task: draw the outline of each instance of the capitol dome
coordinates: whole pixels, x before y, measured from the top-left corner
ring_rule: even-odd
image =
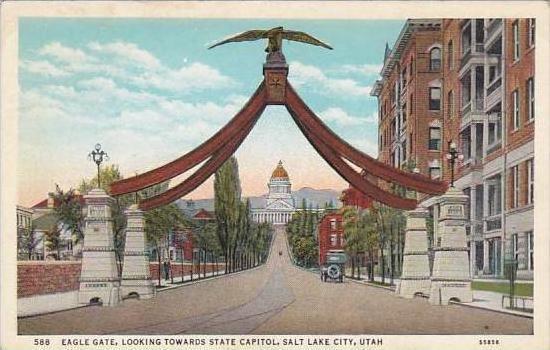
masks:
[[[288,180],[289,178],[287,171],[284,168],[281,161],[280,160],[277,166],[274,170],[271,176],[271,179],[275,179]]]

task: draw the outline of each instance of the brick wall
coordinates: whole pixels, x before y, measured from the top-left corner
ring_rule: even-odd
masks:
[[[529,46],[528,39],[528,19],[505,19],[505,27],[507,39],[505,50],[507,65],[506,91],[507,101],[506,108],[508,131],[506,150],[510,151],[526,143],[534,138],[534,125],[533,121],[528,119],[527,80],[535,75],[535,46]],[[514,90],[519,91],[520,102],[519,107],[520,117],[519,128],[514,130],[513,123],[513,108],[511,95]],[[520,54],[518,59],[514,61],[513,32],[513,27],[514,23],[518,23],[519,32]]]
[[[19,261],[17,265],[17,297],[20,298],[38,295],[58,293],[73,291],[79,289],[79,279],[81,271],[81,261]],[[158,279],[158,263],[152,262],[150,265],[150,271],[153,279]],[[181,277],[181,264],[175,262],[172,266],[174,277]],[[184,271],[185,275],[189,275],[192,267],[188,264],[184,264]],[[207,272],[211,272],[215,270],[215,264],[209,264],[205,267]],[[225,266],[220,263],[218,267],[221,271]],[[197,271],[197,264],[194,269],[195,274]],[[203,266],[201,263],[201,274],[203,270]]]
[[[81,261],[24,261],[17,264],[17,276],[18,280],[17,287],[17,292],[18,298],[42,294],[47,294],[65,292],[78,289],[79,285],[78,280],[80,276],[81,265]]]

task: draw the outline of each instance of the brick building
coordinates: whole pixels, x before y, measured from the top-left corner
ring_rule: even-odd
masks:
[[[444,158],[452,141],[464,157],[455,167],[455,186],[471,198],[467,210],[471,271],[473,276],[502,277],[505,257],[518,260],[518,277],[533,279],[533,255],[534,139],[535,98],[534,69],[535,21],[530,19],[445,19],[441,21],[408,20],[390,53],[386,52],[382,78],[376,85],[373,94],[379,98],[380,160],[396,166],[411,158],[420,172],[449,182],[451,172]],[[406,64],[404,54],[418,45],[422,24],[429,27],[431,22],[433,44],[427,49],[440,48],[439,54],[429,55],[429,68],[440,68],[423,83],[409,85],[426,67],[426,61],[421,65],[422,50],[417,49],[416,77],[409,77],[407,92],[401,91],[399,72]],[[415,99],[409,99],[415,106],[406,119],[408,131],[414,125],[413,134],[397,134],[393,127],[402,123],[403,101],[392,102],[393,90],[405,94],[414,94]],[[420,197],[422,205],[428,207],[436,222],[439,214],[438,197]],[[403,137],[407,137],[408,151],[404,157],[395,156]],[[417,107],[427,106],[436,107],[435,97],[439,97],[438,113]],[[434,245],[438,242],[437,225],[434,225]],[[439,93],[434,93],[438,81]],[[430,149],[437,148],[437,154]]]
[[[407,20],[392,49],[386,48],[381,77],[375,84],[370,95],[378,97],[379,107],[379,160],[397,167],[403,168],[407,164],[418,169],[421,173],[438,179],[441,174],[441,131],[442,127],[441,114],[441,20],[416,20]]]
[[[343,250],[345,245],[344,233],[342,221],[342,215],[339,213],[333,212],[335,213],[328,213],[324,215],[317,227],[318,233],[319,255],[319,264],[321,265],[325,263],[327,251],[336,250]]]

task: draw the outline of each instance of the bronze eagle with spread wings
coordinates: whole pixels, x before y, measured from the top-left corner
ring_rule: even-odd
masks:
[[[300,42],[323,47],[332,50],[332,47],[304,32],[290,30],[286,30],[282,27],[277,27],[267,30],[251,30],[237,34],[214,44],[207,49],[210,49],[231,42],[252,41],[262,39],[268,39],[268,43],[265,51],[268,53],[272,53],[281,51],[283,39]]]

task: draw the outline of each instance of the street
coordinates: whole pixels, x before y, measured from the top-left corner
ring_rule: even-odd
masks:
[[[429,306],[427,299],[418,297],[410,300],[398,298],[390,291],[360,284],[347,280],[343,283],[323,283],[317,275],[293,266],[288,253],[283,226],[277,226],[270,255],[266,264],[251,270],[159,292],[155,298],[148,300],[126,300],[117,307],[88,307],[18,320],[18,334],[361,334],[533,334],[533,323],[531,319],[455,305],[443,306]]]

